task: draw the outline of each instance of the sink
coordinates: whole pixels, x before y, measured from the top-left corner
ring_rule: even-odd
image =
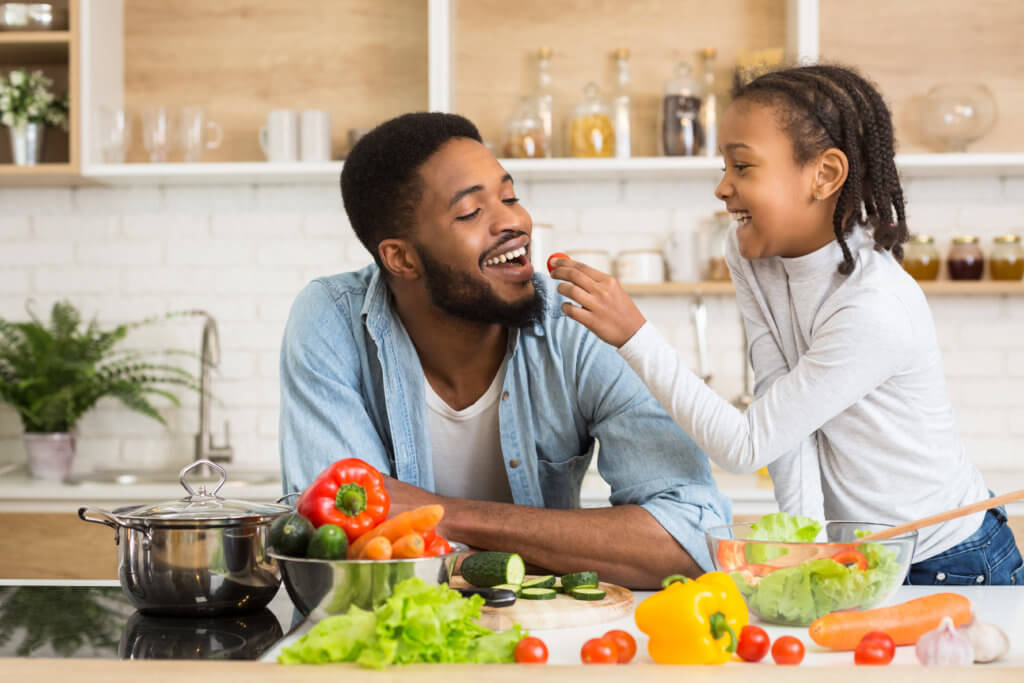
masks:
[[[180,470],[150,470],[130,471],[114,469],[106,470],[101,469],[74,475],[66,483],[75,484],[93,483],[130,485],[143,484],[179,484]],[[236,487],[252,485],[281,484],[280,473],[268,471],[250,471],[229,469],[227,478],[221,490]],[[209,488],[220,480],[220,475],[215,472],[204,473],[190,472],[186,478],[190,485],[204,484]]]

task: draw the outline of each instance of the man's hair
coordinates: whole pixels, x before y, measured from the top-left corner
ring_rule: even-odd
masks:
[[[381,267],[378,246],[383,239],[406,237],[412,227],[415,208],[422,197],[423,183],[418,171],[421,165],[449,140],[456,138],[467,138],[482,142],[479,130],[467,119],[455,114],[421,112],[405,114],[379,125],[359,140],[345,160],[340,180],[343,202],[351,225],[359,239]]]
[[[902,244],[910,238],[906,223],[903,193],[894,158],[894,138],[891,114],[882,96],[870,82],[851,68],[832,65],[818,65],[784,69],[762,75],[748,84],[736,87],[732,94],[734,100],[744,99],[772,106],[776,111],[782,128],[792,142],[796,162],[802,166],[830,147],[841,149],[848,158],[849,172],[838,198],[833,221],[833,229],[844,256],[838,272],[846,275],[853,271],[855,263],[844,237],[857,222],[871,229],[877,250],[890,250],[898,262],[903,260]]]

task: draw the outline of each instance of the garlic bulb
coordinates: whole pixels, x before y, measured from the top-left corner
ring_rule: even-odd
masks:
[[[969,623],[957,630],[968,636],[973,650],[975,662],[984,663],[995,661],[1001,658],[1008,652],[1010,643],[1008,637],[998,626],[980,621],[975,616]]]
[[[918,660],[925,666],[967,666],[973,663],[974,655],[970,639],[966,634],[956,630],[951,617],[944,617],[937,628],[924,634],[918,639],[915,650]]]

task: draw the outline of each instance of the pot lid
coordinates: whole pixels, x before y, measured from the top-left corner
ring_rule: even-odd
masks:
[[[228,478],[226,472],[219,464],[206,460],[198,460],[183,468],[178,479],[189,495],[177,500],[116,510],[119,518],[161,526],[223,526],[243,522],[257,522],[269,520],[291,510],[288,506],[272,503],[261,503],[220,498],[217,494]],[[219,479],[209,493],[205,484],[199,484],[197,492],[188,482],[186,476],[192,469],[205,465],[219,474]]]

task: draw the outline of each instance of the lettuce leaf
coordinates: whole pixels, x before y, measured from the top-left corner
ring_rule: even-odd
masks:
[[[751,533],[747,536],[747,540],[787,542],[814,542],[822,528],[821,524],[812,518],[799,516],[791,516],[783,512],[764,515],[759,522],[751,525]],[[784,547],[777,547],[755,544],[745,546],[746,557],[749,564],[762,564],[785,554],[789,551]]]
[[[477,624],[484,598],[475,595],[467,599],[445,585],[429,585],[416,577],[396,585],[393,594],[372,612],[353,607],[348,613],[323,619],[300,639],[282,651],[277,661],[283,664],[339,662],[356,662],[367,667],[381,669],[393,664],[399,665],[420,662],[445,662],[497,663],[513,661],[514,647],[525,634],[518,625],[498,634]]]

